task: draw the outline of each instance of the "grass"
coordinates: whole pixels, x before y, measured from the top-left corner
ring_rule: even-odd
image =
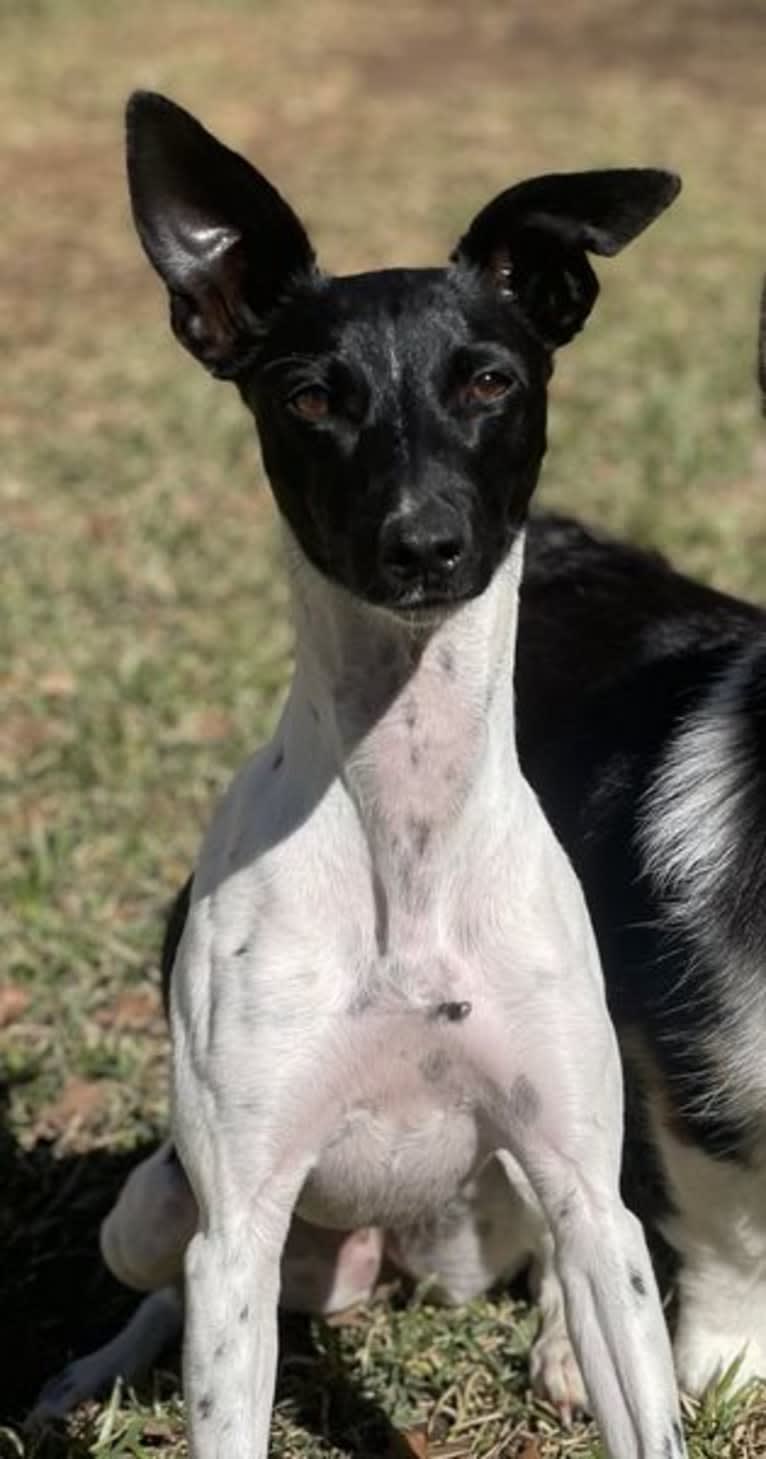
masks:
[[[683,565],[724,587],[759,595],[766,565],[766,517],[753,376],[756,300],[766,248],[765,137],[758,7],[734,2],[719,25],[715,0],[521,2],[390,0],[383,8],[344,0],[96,4],[94,0],[0,0],[0,184],[6,204],[0,241],[0,343],[6,368],[0,410],[0,551],[2,555],[0,786],[2,801],[0,1048],[5,1094],[0,1150],[3,1360],[0,1454],[20,1452],[18,1420],[38,1384],[68,1356],[103,1338],[132,1304],[95,1262],[94,1230],[132,1161],[155,1140],[165,1118],[165,1040],[157,993],[157,935],[166,899],[188,869],[214,795],[271,722],[289,669],[290,646],[270,508],[249,426],[232,393],[204,378],[169,339],[162,300],[128,225],[121,157],[121,102],[135,84],[169,90],[266,169],[305,215],[324,259],[342,269],[442,259],[475,208],[510,180],[538,171],[613,163],[667,163],[685,175],[682,202],[623,258],[601,268],[604,293],[589,331],[560,358],[542,499],[669,550]],[[446,1315],[394,1291],[345,1327],[288,1325],[274,1445],[288,1459],[414,1453],[445,1454],[593,1457],[597,1451],[587,1426],[565,1435],[526,1391],[524,1359],[533,1317],[510,1295]],[[138,1397],[122,1394],[84,1411],[49,1447],[64,1458],[181,1453],[183,1445],[176,1378],[171,1370]],[[689,1414],[693,1459],[754,1459],[766,1446],[766,1398],[756,1390],[735,1402],[726,1386]]]

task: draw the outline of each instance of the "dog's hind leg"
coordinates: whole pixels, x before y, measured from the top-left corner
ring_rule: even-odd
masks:
[[[106,1264],[120,1282],[149,1294],[114,1339],[95,1351],[72,1362],[44,1386],[28,1419],[32,1424],[63,1416],[83,1401],[109,1389],[118,1377],[130,1383],[150,1370],[164,1348],[180,1335],[183,1321],[183,1304],[180,1287],[184,1252],[197,1224],[196,1202],[170,1142],[165,1144],[132,1170],[100,1231],[101,1249]]]
[[[187,1179],[171,1141],[166,1143],[132,1170],[121,1190],[116,1203],[102,1224],[100,1235],[101,1250],[105,1263],[116,1278],[127,1286],[143,1291],[152,1291],[181,1279],[184,1252],[197,1227],[197,1207]]]
[[[182,1278],[184,1253],[198,1226],[197,1204],[171,1141],[167,1142],[131,1172],[101,1230],[101,1250],[106,1264],[119,1281],[138,1290],[152,1290]],[[284,1309],[325,1316],[369,1299],[376,1283],[383,1255],[383,1233],[375,1227],[349,1232],[315,1227],[295,1216],[291,1224],[281,1261],[280,1304]]]
[[[72,1362],[43,1387],[27,1420],[27,1426],[33,1427],[52,1419],[63,1417],[81,1402],[109,1390],[119,1377],[130,1384],[149,1371],[163,1350],[181,1335],[183,1316],[183,1302],[180,1290],[176,1285],[168,1285],[148,1295],[115,1338],[97,1350]]]
[[[461,1305],[486,1291],[497,1282],[512,1278],[529,1263],[531,1292],[540,1309],[540,1327],[530,1354],[530,1373],[534,1389],[555,1406],[566,1424],[574,1413],[588,1407],[581,1376],[567,1333],[562,1289],[554,1268],[552,1241],[537,1200],[519,1168],[510,1180],[510,1160],[506,1156],[505,1167],[493,1157],[476,1178],[437,1216],[386,1235],[386,1251],[395,1264],[416,1280],[430,1280],[429,1297],[449,1305]]]
[[[118,1377],[129,1383],[147,1373],[165,1348],[181,1334],[183,1319],[181,1288],[184,1253],[197,1225],[197,1204],[171,1142],[167,1142],[131,1172],[101,1230],[101,1247],[106,1265],[125,1284],[143,1291],[154,1288],[111,1342],[71,1363],[44,1386],[27,1421],[32,1425],[63,1416],[82,1402],[108,1390]],[[291,1225],[281,1263],[280,1305],[286,1309],[325,1316],[369,1299],[375,1286],[383,1255],[383,1233],[374,1227],[353,1232],[319,1229],[295,1217]]]
[[[568,1426],[576,1413],[586,1411],[589,1406],[580,1370],[568,1333],[563,1290],[555,1270],[553,1242],[550,1232],[546,1229],[542,1231],[530,1272],[531,1293],[539,1308],[540,1325],[530,1353],[530,1373],[533,1389],[557,1409],[563,1423]]]
[[[372,1295],[383,1259],[383,1232],[378,1228],[370,1227],[348,1232],[316,1227],[294,1215],[282,1255],[279,1304],[282,1309],[318,1315],[328,1315],[367,1302]]]

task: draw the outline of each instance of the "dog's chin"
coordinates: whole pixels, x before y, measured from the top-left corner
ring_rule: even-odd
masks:
[[[322,575],[351,597],[388,616],[396,618],[412,627],[432,625],[451,615],[463,605],[481,595],[487,587],[491,577],[491,572],[480,570],[462,577],[459,583],[451,582],[437,583],[426,578],[414,582],[406,588],[392,589],[389,585],[366,576],[362,580],[356,570],[338,570],[338,564],[328,562],[324,554],[310,553],[304,548],[306,555]]]
[[[415,586],[404,592],[392,594],[369,595],[368,601],[373,606],[413,628],[434,625],[457,611],[460,607],[480,594],[483,586],[477,584],[460,590],[450,589],[437,590],[421,585]]]

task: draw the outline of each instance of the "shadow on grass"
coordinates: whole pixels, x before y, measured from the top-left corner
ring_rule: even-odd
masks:
[[[43,1382],[72,1358],[105,1342],[135,1307],[136,1298],[112,1278],[101,1261],[97,1241],[99,1225],[131,1167],[151,1149],[150,1145],[129,1151],[97,1150],[59,1158],[48,1142],[38,1142],[30,1151],[20,1148],[3,1124],[0,1135],[0,1349],[3,1354],[2,1388],[0,1392],[0,1422],[21,1420]],[[7,1089],[0,1085],[0,1122],[7,1102]]]
[[[342,1357],[337,1333],[331,1328],[322,1329],[322,1347],[317,1345],[311,1320],[292,1314],[280,1314],[280,1369],[277,1387],[277,1403],[285,1403],[294,1422],[326,1443],[357,1459],[374,1459],[377,1455],[390,1459],[411,1459],[412,1451],[377,1402],[363,1393],[348,1372]]]

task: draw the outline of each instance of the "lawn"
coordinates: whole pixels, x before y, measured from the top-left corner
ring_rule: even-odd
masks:
[[[0,338],[5,369],[0,408],[0,548],[2,559],[0,778],[3,830],[0,882],[1,1250],[0,1455],[20,1453],[17,1423],[39,1383],[71,1355],[104,1338],[133,1304],[96,1260],[95,1229],[129,1166],[164,1129],[166,1044],[158,997],[157,951],[163,907],[190,865],[215,793],[272,722],[289,670],[290,638],[272,514],[251,430],[232,389],[209,381],[170,339],[160,287],[143,259],[128,220],[121,153],[121,105],[135,85],[167,90],[268,172],[308,221],[323,261],[340,270],[442,260],[476,208],[505,184],[536,172],[606,164],[669,164],[685,177],[681,202],[624,257],[600,267],[604,292],[587,332],[562,355],[553,391],[550,448],[540,499],[670,551],[681,564],[719,585],[761,597],[766,576],[766,469],[754,383],[757,300],[766,253],[766,110],[763,106],[764,11],[758,0],[730,0],[724,25],[718,0],[474,0],[317,0],[164,0],[0,0]],[[335,1326],[288,1324],[274,1443],[283,1459],[462,1455],[584,1459],[598,1452],[587,1425],[565,1434],[526,1390],[525,1357],[535,1317],[515,1293],[447,1314],[391,1288],[366,1312]],[[184,1448],[175,1358],[140,1392],[91,1406],[44,1447],[63,1459],[181,1454]],[[689,1416],[694,1459],[753,1459],[766,1451],[766,1395],[754,1391],[737,1404],[720,1392]]]

